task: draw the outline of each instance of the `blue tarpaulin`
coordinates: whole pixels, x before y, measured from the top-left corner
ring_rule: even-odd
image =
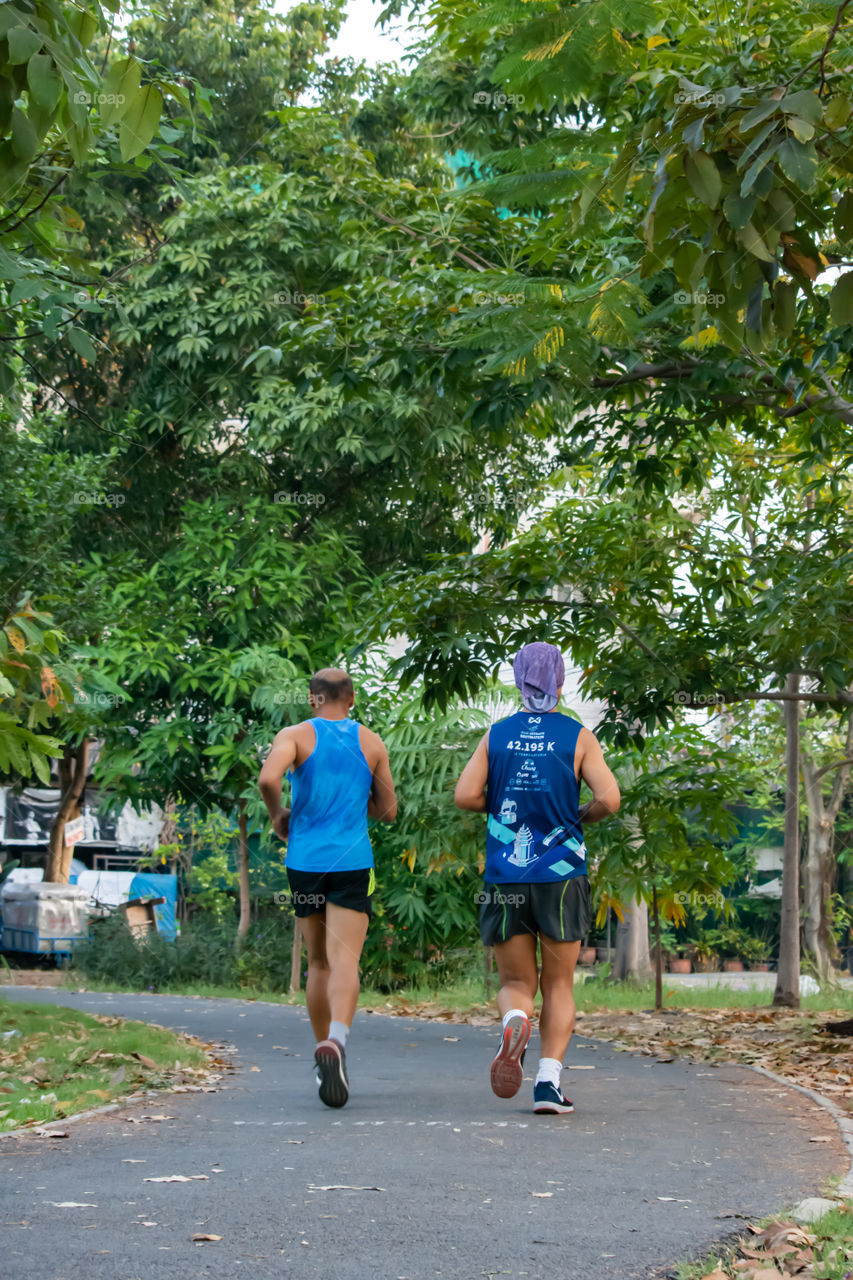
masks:
[[[156,906],[155,911],[157,919],[158,933],[172,941],[176,936],[177,876],[172,874],[137,873],[131,882],[128,899],[166,897],[165,903]]]

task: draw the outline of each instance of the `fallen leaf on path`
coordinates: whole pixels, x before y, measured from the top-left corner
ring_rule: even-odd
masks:
[[[250,1071],[255,1072],[260,1072],[261,1069],[257,1066],[253,1064],[250,1068]]]
[[[63,1208],[89,1207],[94,1208],[100,1207],[96,1204],[85,1202],[77,1202],[67,1201],[65,1202],[46,1202],[54,1207]]]
[[[141,1053],[134,1051],[131,1056],[138,1061],[144,1066],[148,1068],[154,1069],[157,1067],[157,1063],[152,1059]]]
[[[692,1203],[692,1200],[668,1196],[658,1196],[657,1199],[663,1202]]]
[[[532,1197],[539,1198],[549,1198],[553,1197],[554,1193],[552,1192],[534,1192],[536,1191],[530,1193]]]
[[[220,1235],[208,1233],[194,1233],[191,1237],[192,1242],[196,1243],[220,1241],[223,1237]]]
[[[384,1192],[386,1190],[378,1186],[353,1186],[342,1184],[319,1185],[309,1184],[307,1188],[308,1191],[335,1191],[339,1190]]]
[[[144,1163],[147,1161],[143,1159],[127,1158],[123,1158],[122,1162],[127,1163]]]
[[[831,1140],[831,1138],[824,1136],[816,1136],[809,1139],[810,1143],[829,1143]]]
[[[444,1037],[444,1042],[459,1042],[460,1037]]]
[[[143,1179],[146,1182],[166,1183],[179,1182],[187,1182],[193,1180],[209,1180],[207,1175],[168,1175],[164,1176],[150,1176]]]
[[[61,1139],[65,1139],[69,1138],[69,1130],[62,1131],[49,1129],[42,1127],[37,1127],[31,1131],[37,1136]]]

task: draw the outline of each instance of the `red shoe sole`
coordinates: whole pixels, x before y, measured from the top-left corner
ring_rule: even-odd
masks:
[[[529,1042],[531,1031],[529,1020],[516,1018],[508,1024],[503,1033],[501,1046],[491,1065],[490,1074],[491,1087],[496,1096],[503,1098],[512,1098],[519,1090],[523,1080],[523,1069],[520,1060]]]

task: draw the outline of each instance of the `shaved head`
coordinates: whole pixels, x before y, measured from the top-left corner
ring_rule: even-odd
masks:
[[[309,681],[309,691],[317,705],[332,703],[348,702],[354,693],[351,677],[344,670],[337,668],[324,668],[315,673]]]

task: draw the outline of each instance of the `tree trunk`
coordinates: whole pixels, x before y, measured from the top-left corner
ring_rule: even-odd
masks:
[[[802,867],[803,887],[803,935],[804,949],[810,956],[820,979],[833,978],[837,949],[832,929],[831,900],[835,890],[838,870],[834,847],[835,824],[848,787],[853,753],[853,714],[849,718],[843,758],[818,769],[810,752],[803,750],[801,755],[808,823],[808,844]],[[832,774],[832,785],[828,798],[824,795],[823,778]]]
[[[791,698],[783,704],[786,753],[785,822],[779,962],[773,1005],[799,1008],[800,947],[799,928],[799,865],[800,847],[799,824],[799,707],[797,701]],[[795,694],[799,691],[800,677],[789,673],[786,678],[786,693]]]
[[[249,885],[249,855],[246,808],[245,801],[241,800],[239,805],[238,828],[239,833],[238,846],[238,872],[240,907],[240,914],[237,932],[238,942],[242,942],[248,935],[250,924],[251,903]]]
[[[89,740],[85,738],[73,749],[67,745],[59,762],[60,788],[60,806],[51,828],[45,866],[44,879],[46,883],[68,883],[74,846],[66,846],[64,839],[67,822],[80,815],[80,801],[85,787],[88,769]]]
[[[652,897],[655,940],[655,1010],[659,1011],[663,1008],[662,1001],[662,954],[660,928],[660,921],[656,886],[653,886],[653,893]]]
[[[648,921],[648,907],[645,902],[634,900],[629,904],[624,921],[620,920],[617,924],[615,952],[613,963],[612,976],[617,979],[631,979],[644,982],[651,976],[652,968],[649,950]]]
[[[303,942],[301,921],[298,917],[294,917],[294,929],[289,989],[291,993],[299,993],[301,986],[301,970]]]

